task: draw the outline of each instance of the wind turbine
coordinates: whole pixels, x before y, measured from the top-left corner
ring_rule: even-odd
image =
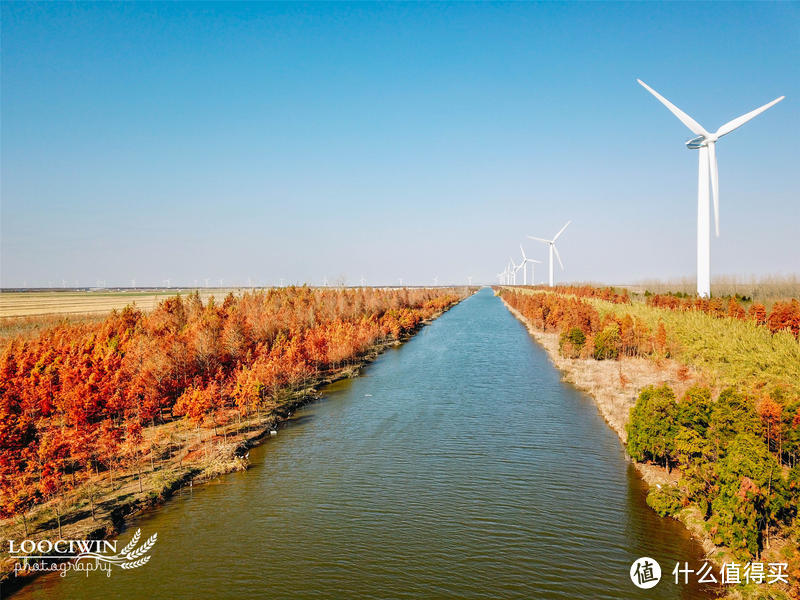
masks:
[[[436,275],[434,275],[433,279],[434,287],[438,287],[438,276]]]
[[[531,236],[527,236],[528,238],[548,244],[549,248],[549,286],[553,288],[554,282],[553,255],[555,254],[563,272],[564,267],[557,249],[555,246],[555,242],[572,221],[570,219],[562,228],[551,240]]]
[[[509,258],[509,263],[507,267],[507,273],[508,283],[512,285],[516,285],[516,271],[517,265],[514,263],[513,258]]]
[[[467,278],[468,280],[468,284],[471,288],[472,284],[472,276],[468,276]]]
[[[517,265],[515,266],[514,271],[514,282],[516,285],[516,275],[519,270],[523,268],[525,264],[523,260]]]
[[[719,237],[719,195],[718,170],[715,145],[719,138],[729,133],[782,100],[786,96],[781,96],[770,102],[723,125],[715,133],[709,133],[697,122],[639,79],[637,81],[663,104],[685,125],[697,136],[685,142],[688,149],[699,149],[698,206],[697,254],[697,295],[706,297],[710,296],[710,250],[709,179],[713,195],[716,237]]]
[[[537,263],[541,263],[541,261],[536,260],[528,258],[525,253],[523,246],[520,243],[520,249],[522,254],[523,262],[522,260],[523,270],[523,285],[527,285],[527,267],[525,266],[528,262],[534,265]],[[535,286],[535,267],[533,265],[531,269],[532,273],[532,282]]]
[[[360,281],[361,285],[361,287],[364,287],[366,282],[366,280],[362,274]]]

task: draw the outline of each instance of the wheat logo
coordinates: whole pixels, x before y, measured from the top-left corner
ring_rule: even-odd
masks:
[[[116,565],[123,569],[132,569],[140,567],[146,564],[150,559],[148,553],[152,548],[157,540],[157,532],[151,536],[143,543],[137,547],[141,536],[141,529],[137,529],[134,535],[130,541],[119,553],[109,556],[93,552],[84,552],[77,556],[76,562],[84,558],[93,558],[97,560]]]
[[[149,555],[157,540],[157,532],[141,543],[141,529],[137,529],[131,539],[119,553],[116,540],[80,540],[76,539],[42,540],[9,540],[9,553],[11,558],[16,560],[14,571],[15,575],[57,571],[63,577],[70,571],[88,572],[93,571],[101,571],[110,577],[113,566],[117,566],[124,570],[136,569],[148,563],[151,557]]]

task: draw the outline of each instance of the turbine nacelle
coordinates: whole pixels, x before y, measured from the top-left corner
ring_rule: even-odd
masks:
[[[686,145],[688,149],[699,149],[702,147],[706,146],[709,141],[706,136],[701,135],[687,141]]]

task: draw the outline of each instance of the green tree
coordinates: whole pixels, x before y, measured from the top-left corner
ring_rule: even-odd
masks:
[[[740,433],[731,440],[727,447],[727,454],[719,461],[718,482],[719,492],[712,502],[713,515],[711,519],[712,532],[715,536],[715,542],[727,545],[736,553],[745,557],[758,556],[768,536],[770,526],[780,518],[785,507],[785,501],[782,497],[785,486],[782,480],[779,466],[760,438],[752,433]]]
[[[619,326],[616,322],[608,325],[594,337],[594,350],[593,355],[596,360],[617,359],[620,351],[621,339]]]
[[[722,392],[712,407],[708,429],[708,438],[713,447],[716,458],[720,458],[725,455],[728,444],[739,434],[751,434],[757,436],[761,434],[761,423],[752,401],[730,387]]]
[[[676,418],[678,410],[674,393],[668,385],[657,387],[649,386],[641,392],[636,404],[631,410],[631,417],[626,428],[628,436],[627,450],[631,457],[639,461],[648,460],[663,463],[669,470],[672,466],[672,461],[675,451],[674,441],[677,430]]]

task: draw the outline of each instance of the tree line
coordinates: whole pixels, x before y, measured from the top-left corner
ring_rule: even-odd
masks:
[[[141,467],[142,461],[153,460],[159,450],[142,433],[146,427],[184,417],[199,425],[218,427],[233,411],[239,419],[273,406],[282,394],[306,387],[321,376],[352,363],[380,341],[399,339],[461,298],[455,290],[399,289],[314,290],[307,287],[292,287],[227,296],[221,304],[212,298],[204,304],[197,293],[165,299],[148,315],[131,305],[96,323],[63,323],[45,329],[31,339],[20,336],[8,342],[0,354],[0,517],[23,515],[38,503],[58,498],[95,475],[106,474],[112,483],[116,470]]]

